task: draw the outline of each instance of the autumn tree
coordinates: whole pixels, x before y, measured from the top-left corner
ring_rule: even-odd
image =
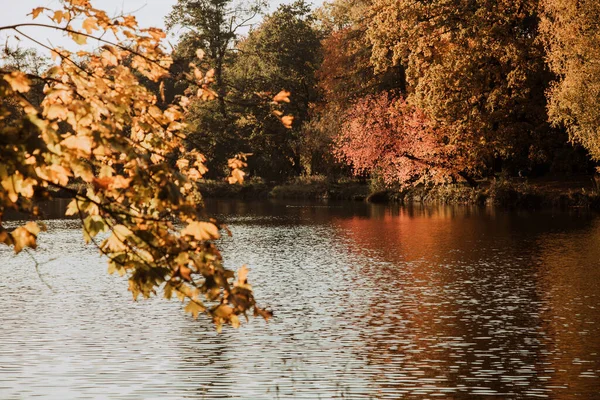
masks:
[[[38,233],[45,227],[34,220],[38,217],[37,200],[52,198],[55,189],[60,189],[74,196],[66,212],[82,219],[84,241],[94,243],[107,258],[109,272],[127,276],[133,298],[150,296],[160,291],[168,298],[175,296],[186,302],[185,310],[196,316],[206,312],[220,328],[223,324],[240,325],[239,317],[250,311],[268,318],[268,313],[256,306],[245,267],[238,270],[237,277],[224,267],[222,257],[213,241],[220,237],[222,225],[203,214],[196,190],[196,183],[206,170],[204,155],[197,151],[186,152],[173,167],[168,161],[168,157],[181,151],[185,139],[183,118],[191,98],[180,96],[175,103],[158,108],[156,95],[139,83],[139,75],[158,83],[167,78],[172,59],[162,48],[163,31],[154,28],[140,29],[134,17],[129,15],[112,18],[102,11],[92,7],[88,0],[65,0],[58,9],[35,8],[30,15],[37,21],[0,27],[3,31],[10,30],[48,50],[56,63],[39,76],[17,69],[1,69],[0,74],[0,221],[0,242],[13,247],[16,253],[36,246]],[[23,31],[23,27],[34,25],[44,29],[60,30],[80,46],[92,38],[103,45],[95,52],[51,48]],[[5,229],[2,217],[8,209],[28,213],[33,220],[11,230]],[[44,81],[44,96],[39,106],[30,102],[29,95],[34,80]],[[244,160],[230,159],[231,181],[243,179]],[[193,75],[196,86],[208,90],[212,77],[195,68]],[[75,180],[84,188],[78,190],[69,184]]]
[[[542,20],[541,28],[543,41],[547,50],[547,60],[552,70],[559,78],[552,85],[548,93],[549,102],[548,107],[550,121],[557,126],[565,126],[571,140],[584,146],[595,160],[600,160],[600,105],[598,101],[600,97],[600,55],[597,51],[600,47],[600,33],[597,28],[600,17],[600,4],[593,0],[541,0]]]
[[[472,175],[498,168],[523,169],[548,155],[546,144],[554,142],[559,135],[548,128],[544,93],[551,76],[545,66],[543,49],[538,40],[538,0],[479,2],[460,0],[409,1],[374,0],[370,10],[367,35],[373,47],[371,58],[377,71],[401,64],[406,68],[407,101],[424,112],[441,128],[447,132],[449,141],[468,161],[468,169]]]
[[[315,149],[321,149],[321,160],[327,160],[331,154],[328,150],[343,126],[345,122],[341,117],[355,101],[368,95],[375,95],[385,91],[393,90],[397,92],[404,92],[404,74],[402,66],[395,66],[376,72],[371,60],[372,46],[367,37],[367,18],[371,0],[352,1],[348,0],[337,0],[325,4],[315,12],[317,23],[323,37],[322,42],[323,60],[317,72],[318,86],[321,93],[321,97],[311,116],[311,120],[306,133]],[[332,163],[330,159],[328,170],[332,169]]]
[[[320,64],[321,59],[320,36],[314,25],[314,20],[310,8],[303,0],[287,5],[280,5],[276,11],[269,15],[238,44],[237,49],[239,54],[231,68],[232,83],[237,89],[231,101],[238,106],[240,129],[244,128],[248,149],[253,155],[249,160],[249,168],[262,177],[280,180],[293,175],[299,175],[302,171],[302,130],[319,95],[317,90],[315,73]],[[275,112],[267,105],[256,101],[256,93],[278,93],[282,91],[287,92],[286,103],[281,113]],[[280,122],[282,118],[289,122],[287,127]]]
[[[445,132],[440,130],[423,112],[410,105],[403,98],[384,92],[377,95],[369,95],[356,101],[343,116],[345,122],[342,126],[340,135],[336,139],[336,153],[339,158],[351,164],[356,175],[366,173],[376,176],[388,185],[397,184],[403,187],[425,183],[445,183],[457,180],[463,173],[463,165],[454,145],[446,143]]]

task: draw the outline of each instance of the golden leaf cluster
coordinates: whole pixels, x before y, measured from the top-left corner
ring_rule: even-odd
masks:
[[[156,28],[139,29],[133,16],[122,16],[112,19],[103,11],[93,8],[88,0],[65,0],[61,9],[35,8],[31,14],[34,19],[45,15],[55,28],[67,33],[80,45],[92,37],[105,43],[99,50],[72,52],[58,48],[50,49],[57,64],[40,76],[29,76],[20,71],[0,71],[0,238],[0,242],[14,247],[16,253],[27,247],[35,248],[41,227],[33,221],[9,231],[1,225],[6,210],[25,212],[35,219],[38,213],[36,201],[50,198],[57,189],[70,193],[73,198],[66,213],[82,219],[84,241],[95,244],[108,259],[108,270],[127,277],[133,298],[148,297],[161,290],[168,299],[174,294],[183,301],[188,300],[185,310],[195,316],[203,312],[212,317],[219,328],[224,324],[239,326],[239,315],[249,312],[268,317],[269,313],[257,307],[250,286],[233,285],[234,273],[224,267],[221,255],[213,241],[219,237],[220,224],[204,218],[195,183],[207,172],[205,157],[197,151],[185,152],[185,115],[190,99],[182,96],[173,104],[159,105],[156,95],[140,82],[140,77],[159,83],[168,75],[172,61],[161,45],[165,33]],[[213,74],[209,71],[192,77],[204,90],[198,96],[206,99]],[[26,97],[34,83],[43,85],[43,99],[36,105]],[[235,181],[242,182],[245,157],[230,164]],[[112,43],[101,38],[109,31],[120,41]],[[174,167],[169,160],[175,155],[181,155]],[[199,298],[203,293],[207,305]]]

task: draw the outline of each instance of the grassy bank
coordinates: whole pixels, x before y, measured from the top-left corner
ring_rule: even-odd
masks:
[[[437,186],[421,186],[405,190],[394,188],[382,190],[366,183],[355,180],[332,181],[322,177],[299,178],[284,184],[268,184],[261,180],[248,180],[241,185],[232,185],[222,181],[203,181],[199,189],[205,198],[219,198],[253,200],[268,199],[321,200],[339,200],[366,201],[374,203],[418,204],[438,204],[491,205],[512,208],[571,208],[575,207],[600,210],[600,188],[591,176],[558,179],[544,178],[527,180],[523,179],[491,179],[479,181],[477,187],[471,187],[465,184],[457,184]],[[55,198],[71,198],[74,192],[85,189],[83,184],[70,184],[68,190],[56,191],[51,195]]]
[[[518,179],[493,179],[479,182],[478,187],[473,187],[463,184],[458,184],[428,187],[423,186],[404,190],[389,190],[377,191],[370,194],[367,200],[371,202],[411,204],[446,204],[491,205],[512,208],[567,208],[576,207],[600,210],[600,192],[594,183],[592,177],[580,177],[559,180],[543,179],[532,180]]]
[[[591,176],[556,179],[491,179],[480,181],[477,187],[471,187],[465,184],[457,184],[437,186],[424,186],[403,190],[397,188],[378,190],[367,184],[352,180],[341,181],[337,182],[318,177],[297,179],[286,184],[270,185],[261,181],[249,181],[241,185],[230,185],[225,182],[206,181],[202,184],[201,191],[206,198],[263,199],[342,200],[367,201],[375,203],[416,204],[442,204],[491,205],[512,208],[565,208],[576,207],[600,210],[600,192]]]
[[[268,184],[259,180],[249,180],[240,185],[231,185],[226,182],[214,181],[206,181],[201,184],[200,190],[204,197],[211,198],[263,199],[269,198],[282,199],[315,200],[347,200],[364,201],[370,193],[368,185],[351,180],[334,182],[321,177],[312,177],[310,178],[299,178],[284,184]]]

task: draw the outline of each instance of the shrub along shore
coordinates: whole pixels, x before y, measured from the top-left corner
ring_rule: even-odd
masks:
[[[317,178],[299,179],[282,184],[267,183],[261,180],[248,180],[241,184],[231,185],[224,181],[214,181],[208,180],[201,183],[200,190],[204,198],[252,200],[276,199],[313,200],[343,200],[390,204],[435,204],[458,205],[489,205],[513,208],[535,209],[542,208],[582,208],[600,210],[600,188],[592,176],[580,176],[558,179],[524,179],[514,178],[502,179],[498,178],[479,181],[475,188],[465,184],[453,184],[433,186],[419,186],[403,190],[396,188],[382,189],[367,181],[349,180],[335,181]],[[73,191],[54,192],[55,198],[71,198],[73,192],[83,188],[73,185]]]
[[[278,185],[249,181],[241,185],[230,185],[225,182],[207,181],[201,186],[201,191],[206,198],[263,199],[332,200],[342,200],[365,201],[375,203],[413,204],[484,205],[492,205],[513,208],[570,208],[574,207],[600,210],[600,191],[592,176],[578,176],[558,180],[536,179],[530,180],[514,178],[510,179],[495,179],[480,181],[476,187],[463,184],[453,184],[434,186],[423,186],[402,190],[398,188],[380,189],[365,182],[347,180],[338,182],[323,180],[300,180]]]

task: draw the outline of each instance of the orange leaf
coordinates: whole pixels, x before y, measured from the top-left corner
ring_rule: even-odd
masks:
[[[67,19],[69,15],[69,14],[64,12],[60,10],[56,11],[55,11],[53,16],[51,19],[55,21],[58,25],[59,24],[61,23],[63,19]]]
[[[289,115],[282,117],[281,120],[283,124],[287,129],[291,129],[294,118],[293,116]]]
[[[182,278],[187,281],[192,281],[191,275],[192,271],[189,267],[183,266],[182,266],[179,268],[179,272]]]
[[[135,17],[130,15],[127,15],[123,17],[123,25],[130,28],[134,28],[137,26],[137,22]]]
[[[107,190],[111,185],[113,182],[113,178],[111,177],[105,177],[101,178],[94,178],[93,183],[94,187],[97,189]]]
[[[47,8],[43,7],[36,7],[38,8],[34,8],[30,14],[27,15],[32,15],[32,19],[36,19],[42,11],[47,10]]]
[[[93,17],[88,17],[90,18],[85,19],[82,24],[82,28],[89,34],[93,33],[93,31],[98,29],[98,26],[97,19]]]
[[[273,99],[274,102],[284,102],[289,103],[290,101],[289,97],[291,94],[291,93],[285,90],[283,90],[279,92]]]
[[[228,182],[231,184],[239,183],[243,183],[245,174],[245,172],[239,169],[234,169],[231,173],[231,177],[228,177]]]

